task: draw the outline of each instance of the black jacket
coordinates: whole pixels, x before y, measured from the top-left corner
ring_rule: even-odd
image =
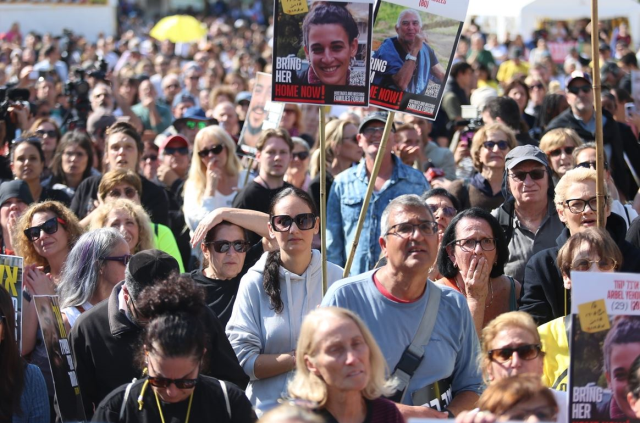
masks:
[[[570,236],[569,231],[566,227],[556,239],[557,246],[541,251],[533,256],[526,266],[523,284],[523,293],[520,303],[519,310],[529,313],[539,325],[546,323],[556,318],[565,316],[565,291],[566,291],[566,312],[570,314],[571,304],[571,293],[564,288],[562,275],[557,265],[557,257],[559,249],[563,246]],[[606,229],[621,250],[623,257],[623,263],[619,271],[623,272],[640,273],[640,250],[625,240],[626,230],[626,225],[623,218],[613,213],[607,219]]]
[[[141,377],[141,373],[135,359],[138,352],[141,329],[129,320],[125,314],[119,310],[118,297],[123,281],[113,289],[108,300],[100,303],[79,317],[70,334],[70,339],[76,362],[76,372],[82,395],[87,418],[91,418],[93,409],[113,390],[137,377]],[[248,383],[249,379],[242,369],[218,319],[206,306],[202,313],[205,328],[209,330],[207,344],[207,359],[210,367],[206,374],[223,380],[232,382],[244,389]]]
[[[142,185],[142,193],[140,199],[142,205],[150,216],[152,222],[164,225],[169,227],[169,200],[165,190],[139,174]],[[93,209],[94,202],[97,198],[98,189],[102,176],[93,176],[84,180],[77,188],[71,204],[71,209],[81,221],[88,214],[88,210]]]
[[[624,161],[623,152],[624,147],[618,124],[607,110],[603,110],[602,115],[606,118],[606,122],[603,126],[603,143],[606,145],[611,145],[612,155],[609,165],[610,165],[613,179],[616,185],[620,191],[627,193],[629,188],[628,170]],[[579,121],[574,116],[572,110],[568,108],[549,123],[546,129],[547,132],[553,129],[560,128],[569,128],[575,130],[580,137],[586,142],[595,140],[595,135],[583,128]]]

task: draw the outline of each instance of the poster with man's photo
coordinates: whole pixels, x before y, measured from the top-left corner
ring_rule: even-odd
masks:
[[[570,337],[569,402],[570,421],[576,423],[588,423],[635,420],[640,419],[640,386],[632,387],[634,374],[637,386],[640,374],[640,274],[587,272],[572,272],[571,306],[572,320]]]
[[[17,325],[16,330],[16,338],[18,346],[21,350],[22,320],[23,286],[23,258],[9,255],[0,255],[0,286],[7,290],[12,299],[13,307],[15,311],[15,320]]]
[[[408,113],[434,120],[439,109],[445,86],[468,7],[468,0],[454,2],[445,0],[386,0],[379,2],[373,31],[371,68],[371,87],[370,104],[390,110]]]
[[[272,76],[269,74],[258,72],[256,76],[255,82],[252,94],[242,130],[238,142],[238,155],[243,156],[255,157],[255,146],[261,132],[264,130],[278,127],[284,111],[284,104],[275,102],[271,100],[271,94]]]
[[[294,0],[275,0],[274,9],[275,13],[274,34],[272,97],[274,101],[323,105],[367,106],[369,102],[371,37],[371,26],[373,19],[373,0],[330,1]]]
[[[81,422],[86,421],[80,388],[78,384],[75,367],[70,344],[68,340],[67,333],[60,309],[58,296],[34,296],[35,305],[52,373],[59,414],[63,422]]]

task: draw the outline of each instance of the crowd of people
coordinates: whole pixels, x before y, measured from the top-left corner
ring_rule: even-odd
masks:
[[[436,121],[397,112],[384,150],[379,150],[389,114],[376,108],[335,107],[326,125],[326,221],[319,220],[321,169],[318,106],[285,104],[279,128],[260,130],[252,119],[265,114],[257,73],[271,71],[273,25],[221,8],[216,18],[205,17],[209,35],[199,43],[181,44],[155,40],[131,24],[117,36],[101,36],[94,42],[73,34],[22,34],[18,23],[0,37],[0,85],[6,85],[0,128],[0,253],[24,258],[20,348],[16,343],[14,306],[8,292],[0,288],[0,421],[41,423],[56,421],[62,411],[33,296],[58,295],[86,418],[98,422],[186,422],[211,418],[231,422],[403,422],[412,417],[456,418],[459,423],[488,423],[511,420],[568,422],[567,373],[571,355],[566,330],[571,309],[571,271],[640,273],[640,114],[634,113],[629,72],[639,69],[626,24],[592,35],[589,24],[573,32],[577,39],[600,44],[605,163],[605,228],[596,226],[596,122],[590,61],[585,52],[571,52],[563,63],[553,62],[547,44],[568,37],[568,27],[558,24],[527,45],[519,38],[502,43],[473,22],[463,28]],[[600,411],[606,418],[639,418],[640,358],[626,362],[624,384],[606,361],[603,366],[612,396]],[[606,342],[609,353],[625,342],[640,345],[640,318],[617,319]],[[237,147],[243,127],[256,154],[250,161]],[[359,234],[358,221],[369,183],[374,189]],[[461,119],[464,106],[477,110],[478,119]],[[320,251],[320,231],[326,231],[326,264]],[[357,244],[350,268],[345,272],[353,243]],[[378,156],[380,164],[376,179],[371,178]]]

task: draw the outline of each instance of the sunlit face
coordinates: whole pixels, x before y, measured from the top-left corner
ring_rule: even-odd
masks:
[[[336,149],[336,155],[341,158],[354,162],[358,162],[362,158],[363,152],[357,140],[358,131],[356,126],[352,124],[348,124],[343,127],[343,133],[342,142]]]
[[[595,252],[593,246],[586,242],[583,242],[574,253],[574,257],[572,259],[572,263],[577,260],[586,259],[592,262],[588,272],[605,272],[605,270],[601,270],[595,262],[598,262],[603,259]],[[565,289],[571,289],[571,281],[570,274],[568,274],[563,271],[563,281]]]
[[[10,219],[17,221],[24,211],[27,209],[28,205],[18,198],[13,197],[6,200],[4,202],[0,207],[0,226],[5,229]]]
[[[65,148],[62,154],[62,169],[65,174],[76,176],[81,176],[89,165],[87,152],[78,144],[71,144]]]
[[[521,112],[523,112],[527,105],[527,94],[524,88],[520,85],[516,85],[508,92],[508,97],[509,97],[516,101]]]
[[[310,25],[308,32],[308,44],[304,49],[313,70],[322,83],[326,85],[347,85],[349,82],[347,78],[349,69],[350,59],[356,55],[358,46],[358,41],[355,37],[350,43],[347,32],[341,24],[323,24],[321,25]]]
[[[395,154],[406,164],[411,165],[419,158],[421,141],[417,131],[414,129],[408,129],[396,133],[395,137],[396,143],[394,147]]]
[[[568,148],[576,147],[574,142],[570,139],[566,139],[564,144],[557,149],[561,153],[558,155],[552,155],[548,153],[549,162],[553,170],[561,177],[569,170],[573,169],[573,162],[572,155],[567,153],[565,150]]]
[[[217,105],[213,112],[213,116],[226,131],[231,133],[237,131],[238,117],[234,107],[232,103],[228,102],[225,102]]]
[[[595,227],[597,223],[597,213],[587,204],[582,212],[574,213],[566,205],[556,205],[558,212],[558,216],[569,230],[572,235],[591,227]],[[596,197],[596,182],[592,180],[587,180],[575,183],[570,185],[567,189],[565,195],[565,200],[571,200],[576,199],[589,200]],[[610,213],[610,209],[608,205],[605,206],[605,222]]]
[[[479,151],[479,159],[483,166],[494,168],[504,168],[505,164],[505,158],[510,150],[509,146],[504,150],[502,150],[496,145],[491,149],[489,149],[483,145]],[[502,130],[496,130],[492,131],[487,131],[486,136],[486,142],[490,142],[509,141],[507,136]]]
[[[360,392],[365,389],[370,379],[371,372],[370,351],[362,333],[353,320],[344,317],[330,316],[323,320],[315,330],[313,344],[315,348],[311,355],[305,355],[305,363],[310,372],[323,380],[327,387],[330,396],[343,392]]]
[[[537,395],[526,399],[517,403],[506,412],[496,418],[498,422],[519,421],[524,421],[528,423],[547,422],[556,421],[557,414],[558,410],[547,399],[541,395]]]
[[[52,134],[56,129],[52,123],[48,122],[43,122],[38,126],[36,130],[36,134],[42,139],[42,145],[43,151],[48,152],[54,152],[57,145],[57,140],[56,135],[52,136]]]
[[[246,252],[238,252],[232,247],[225,253],[220,253],[216,252],[212,244],[206,245],[202,243],[201,247],[204,256],[209,263],[209,268],[216,279],[220,279],[225,280],[234,278],[239,274],[243,267],[246,256]],[[243,230],[239,227],[235,225],[223,225],[216,229],[216,236],[210,241],[226,241],[230,242],[239,241],[246,241]]]
[[[291,151],[289,146],[284,139],[275,136],[266,140],[262,150],[258,152],[256,157],[260,163],[260,174],[264,174],[274,178],[283,177],[291,161]]]
[[[224,143],[218,140],[213,137],[205,137],[200,140],[198,146],[197,151],[209,150],[219,145],[223,145],[222,151],[216,155],[211,152],[203,158],[202,156],[200,159],[206,169],[210,164],[215,168],[220,169],[224,169],[226,165],[228,158],[228,154],[227,149]]]
[[[149,376],[166,378],[171,379],[195,379],[199,376],[200,362],[192,357],[176,357],[168,358],[151,351],[148,355],[148,368]],[[161,400],[168,403],[177,403],[186,400],[193,392],[195,388],[187,389],[179,389],[173,382],[165,388],[150,386]]]
[[[405,13],[400,22],[400,25],[395,27],[399,39],[408,44],[413,43],[415,37],[421,30],[421,23],[419,17],[414,13]]]
[[[312,229],[306,230],[299,229],[296,223],[292,222],[291,226],[288,231],[280,232],[274,230],[269,222],[269,234],[277,241],[281,251],[286,253],[291,256],[302,253],[306,251],[310,251],[314,235],[318,233],[319,229],[319,224],[317,217],[315,225]],[[311,208],[301,199],[293,195],[291,195],[281,199],[275,206],[273,210],[273,216],[287,215],[293,218],[298,215],[312,212]]]
[[[139,227],[135,217],[130,214],[126,209],[113,209],[107,216],[104,227],[109,227],[114,228],[119,231],[121,235],[125,238],[131,252],[133,253],[137,252],[137,248],[139,240]]]
[[[108,142],[107,147],[109,164],[111,169],[126,169],[135,171],[138,163],[139,155],[135,140],[131,137],[123,133],[116,133],[108,137]]]
[[[294,144],[294,147],[292,153],[292,159],[290,162],[287,172],[287,174],[306,174],[309,167],[310,158],[309,151],[304,147],[298,144]],[[300,153],[308,153],[307,157],[303,160],[297,155]]]
[[[123,281],[126,267],[122,261],[108,260],[103,262],[103,266],[101,270],[101,281],[105,283],[112,288],[121,281]],[[109,254],[109,257],[120,257],[129,254],[130,252],[129,246],[126,241],[119,241]]]
[[[358,141],[359,145],[367,156],[375,159],[382,139],[382,135],[385,124],[379,121],[372,121],[366,125],[358,135]],[[395,134],[390,130],[386,146],[385,156],[388,156],[391,152],[395,144]],[[374,128],[380,128],[374,131],[376,132],[370,132]]]
[[[48,260],[58,256],[62,253],[69,253],[69,239],[68,234],[63,224],[58,223],[58,230],[52,234],[48,234],[41,230],[39,238],[35,241],[33,243],[34,248],[39,255]],[[32,218],[30,227],[39,226],[43,224],[49,219],[58,217],[57,215],[50,211],[42,211],[34,214]]]
[[[162,163],[166,166],[173,170],[180,176],[184,176],[189,168],[191,158],[187,150],[187,155],[177,150],[167,150],[170,149],[175,149],[188,147],[178,140],[175,140],[166,145],[162,155]],[[226,149],[221,155],[226,154]]]
[[[580,114],[592,109],[594,100],[592,89],[585,92],[580,88],[585,87],[590,87],[590,84],[584,79],[579,78],[572,81],[567,88],[567,101],[569,105],[576,114]],[[578,94],[571,93],[570,89],[581,89]]]
[[[270,96],[271,86],[270,79],[262,78],[258,75],[252,96],[251,104],[247,115],[249,127],[253,129],[257,130],[261,127],[266,116],[264,108],[266,105],[267,100]]]
[[[442,234],[449,225],[451,221],[454,216],[448,215],[446,211],[456,210],[455,209],[451,201],[447,197],[441,196],[431,196],[426,201],[427,206],[430,208],[435,219],[438,224],[438,232]]]
[[[542,376],[543,372],[544,357],[541,353],[535,358],[531,360],[525,360],[520,357],[517,352],[514,352],[510,360],[506,362],[502,363],[491,361],[487,369],[490,381],[496,381],[511,376],[523,374],[532,374]],[[493,350],[505,348],[515,348],[526,345],[536,344],[537,340],[532,333],[524,329],[517,327],[512,327],[501,330],[496,336],[486,350]]]
[[[549,180],[547,173],[542,179],[536,180],[532,179],[531,175],[527,174],[524,181],[517,180],[511,175],[515,172],[529,172],[536,169],[546,169],[543,164],[530,160],[529,160],[520,163],[509,171],[508,182],[510,190],[516,201],[517,206],[529,204],[539,204],[547,201],[547,195]]]
[[[635,414],[631,408],[627,400],[628,390],[628,376],[629,370],[633,362],[640,354],[640,343],[626,343],[622,344],[612,344],[609,367],[610,371],[605,374],[609,387],[613,392],[614,399],[626,416],[634,416]]]
[[[486,261],[486,265],[492,268],[497,261],[497,247],[487,252],[483,249],[480,243],[476,242],[475,249],[468,251],[464,251],[462,247],[454,244],[447,246],[447,252],[454,265],[458,268],[461,275],[467,275],[472,261],[476,261],[480,263],[481,258]],[[456,240],[465,240],[472,239],[478,241],[488,238],[494,239],[494,234],[488,222],[483,219],[467,217],[458,221],[456,228]]]
[[[27,142],[21,142],[14,151],[13,160],[11,167],[16,178],[29,182],[30,181],[39,180],[44,168],[44,164],[38,151],[36,148]]]

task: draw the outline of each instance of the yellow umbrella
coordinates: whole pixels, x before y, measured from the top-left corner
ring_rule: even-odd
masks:
[[[172,42],[193,42],[198,40],[206,35],[207,31],[206,27],[194,17],[187,15],[174,15],[161,19],[152,29],[149,35],[158,40],[169,40]]]

